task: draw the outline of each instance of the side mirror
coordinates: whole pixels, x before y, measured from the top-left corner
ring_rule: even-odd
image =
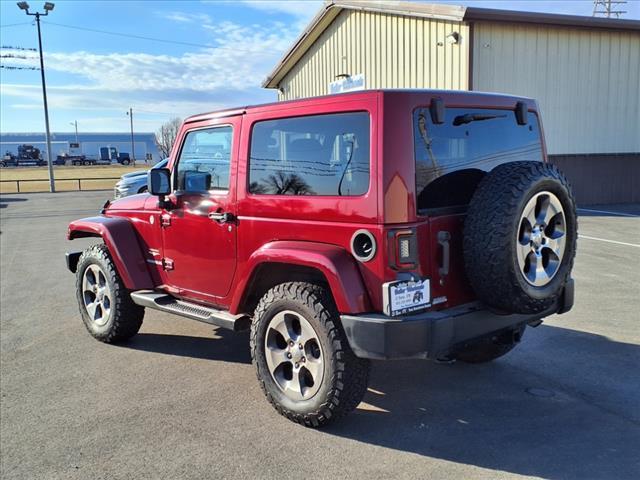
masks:
[[[163,197],[171,193],[170,170],[165,168],[149,169],[147,176],[147,190],[153,195]]]

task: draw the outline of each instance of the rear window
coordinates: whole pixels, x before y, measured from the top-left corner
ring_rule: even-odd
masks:
[[[502,163],[525,160],[542,161],[543,157],[537,115],[529,111],[527,125],[518,125],[514,110],[447,108],[445,112],[445,121],[441,124],[433,124],[428,108],[418,108],[413,113],[414,144],[416,165],[417,210],[468,205],[477,184],[487,172]]]
[[[251,146],[249,164],[249,190],[251,194],[352,196],[361,195],[367,192],[369,184],[370,130],[369,114],[364,112],[307,116],[257,122],[252,129]]]

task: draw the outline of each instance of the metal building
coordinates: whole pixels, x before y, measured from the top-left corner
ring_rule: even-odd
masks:
[[[325,5],[263,83],[264,87],[277,89],[281,100],[323,95],[345,88],[423,88],[473,90],[516,94],[535,98],[539,102],[550,158],[564,170],[572,182],[579,201],[584,204],[640,201],[640,21],[496,10],[438,4],[334,0]]]

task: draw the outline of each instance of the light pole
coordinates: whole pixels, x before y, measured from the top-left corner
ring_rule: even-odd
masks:
[[[77,120],[73,122],[70,122],[70,125],[75,126],[75,136],[76,144],[79,144],[78,137],[78,131]]]
[[[22,10],[24,10],[27,15],[36,17],[36,21],[38,34],[38,38],[40,61],[40,66],[42,85],[44,107],[46,136],[49,178],[50,188],[50,192],[55,193],[55,182],[54,178],[53,167],[49,121],[46,87],[44,64],[40,23],[40,16],[47,16],[54,8],[54,3],[46,2],[44,6],[45,13],[43,14],[38,12],[34,13],[29,13],[29,4],[25,1],[17,2],[17,6]]]
[[[130,108],[128,112],[125,113],[130,117],[131,140],[131,153],[133,165],[135,166],[136,159],[135,158],[135,147],[134,140],[133,121],[133,117],[132,108]]]

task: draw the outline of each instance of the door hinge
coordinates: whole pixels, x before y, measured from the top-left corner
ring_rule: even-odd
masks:
[[[174,266],[174,261],[171,259],[167,258],[163,258],[162,261],[162,265],[164,270],[167,271],[173,270]]]
[[[161,217],[161,225],[162,227],[166,227],[171,225],[171,216],[168,214],[162,214]]]
[[[450,267],[450,244],[451,236],[450,232],[446,231],[439,231],[437,234],[437,240],[441,248],[442,254],[440,265],[438,272],[440,277],[440,284],[444,286],[445,278],[449,273]]]

